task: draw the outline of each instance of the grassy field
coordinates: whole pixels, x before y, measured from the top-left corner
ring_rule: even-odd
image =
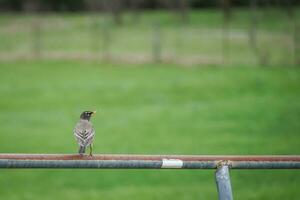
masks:
[[[167,65],[140,65],[122,66],[92,62],[45,61],[17,61],[0,63],[0,125],[1,129],[0,140],[0,152],[11,153],[76,153],[78,148],[72,133],[73,127],[82,110],[99,110],[93,121],[97,134],[94,147],[96,153],[178,154],[300,154],[300,73],[299,69],[285,68],[243,68],[239,67],[223,68],[183,68]],[[213,199],[217,198],[213,171],[207,170],[182,171],[128,170],[0,170],[0,191],[1,199],[11,200],[20,199],[90,199]],[[238,170],[231,173],[235,199],[290,199],[299,199],[300,172],[295,170],[264,171],[260,170]]]

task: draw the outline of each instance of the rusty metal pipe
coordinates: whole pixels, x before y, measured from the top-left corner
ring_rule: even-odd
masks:
[[[185,161],[219,161],[223,160],[238,161],[267,161],[271,162],[276,161],[295,161],[300,162],[300,155],[149,155],[127,154],[96,154],[92,156],[75,154],[0,154],[0,159],[12,159],[17,160],[15,159],[28,160],[151,160],[174,159],[179,159]]]
[[[231,169],[300,169],[300,156],[231,156],[208,156],[186,155],[130,155],[104,154],[94,155],[93,157],[68,154],[64,155],[56,154],[0,154],[0,168],[111,168],[136,169],[140,168],[145,169],[159,169],[163,168],[172,169],[216,169],[221,161],[226,161]]]

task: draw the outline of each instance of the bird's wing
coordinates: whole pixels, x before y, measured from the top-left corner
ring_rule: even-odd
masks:
[[[74,135],[77,141],[80,146],[85,146],[84,143],[85,145],[84,136],[84,130],[82,130],[78,125],[76,126],[75,127],[73,133],[74,131]]]
[[[92,126],[87,132],[86,134],[86,138],[85,143],[86,141],[86,146],[91,144],[93,141],[95,135],[95,131]]]
[[[74,135],[77,141],[80,146],[88,146],[92,141],[94,137],[95,133],[95,132],[91,124],[89,123],[81,123],[79,122],[75,127],[73,133],[74,131]]]

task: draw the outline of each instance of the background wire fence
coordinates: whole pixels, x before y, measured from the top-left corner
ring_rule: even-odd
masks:
[[[282,7],[271,4],[259,6],[251,1],[248,6],[238,9],[229,7],[226,3],[228,1],[222,1],[221,6],[208,9],[190,9],[187,14],[187,19],[183,20],[170,9],[146,11],[138,14],[131,10],[124,11],[120,17],[122,23],[115,20],[115,14],[94,10],[82,13],[62,14],[43,12],[30,12],[26,14],[7,14],[1,15],[0,37],[1,37],[0,60],[13,59],[75,59],[138,63],[162,62],[189,65],[200,64],[251,65],[258,64],[266,66],[299,66],[299,10],[296,6]]]

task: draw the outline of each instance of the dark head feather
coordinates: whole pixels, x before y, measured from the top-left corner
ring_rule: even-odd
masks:
[[[80,119],[88,120],[89,121],[91,117],[95,112],[96,111],[85,111],[80,115]]]

